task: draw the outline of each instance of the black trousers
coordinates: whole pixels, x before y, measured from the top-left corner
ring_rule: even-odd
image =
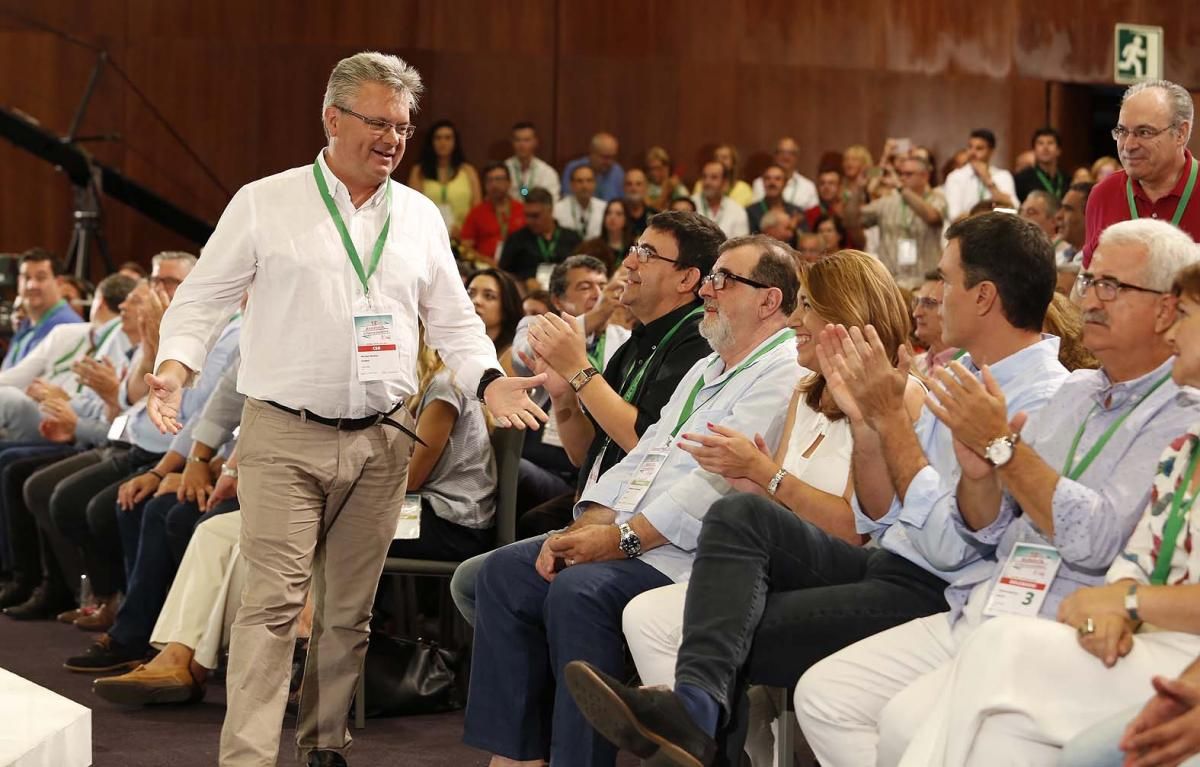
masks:
[[[72,547],[51,527],[40,527],[25,503],[24,486],[29,477],[39,469],[59,461],[75,452],[74,447],[62,446],[57,449],[40,449],[28,454],[18,449],[6,450],[0,458],[0,499],[3,503],[7,519],[7,531],[12,547],[14,580],[32,587],[42,583],[51,588],[53,595],[69,595],[64,577],[64,566],[78,567],[78,556],[71,557]]]
[[[856,641],[916,618],[948,610],[944,597],[945,582],[903,558],[881,549],[857,547],[831,536],[772,501],[752,494],[736,494],[717,501],[704,517],[686,599],[682,638],[676,666],[676,683],[697,686],[712,695],[727,712],[721,736],[727,761],[736,765],[745,735],[747,708],[745,692],[751,683],[791,688],[811,665]]]
[[[555,531],[567,526],[574,520],[573,511],[576,501],[576,493],[572,491],[553,498],[538,505],[521,514],[517,521],[516,532],[516,540],[522,540]]]

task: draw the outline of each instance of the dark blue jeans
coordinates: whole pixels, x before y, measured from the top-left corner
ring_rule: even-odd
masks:
[[[195,502],[179,502],[176,495],[172,493],[148,500],[141,506],[140,524],[130,544],[128,528],[136,518],[133,514],[118,510],[118,518],[126,551],[134,550],[138,553],[127,580],[127,592],[109,634],[122,645],[137,650],[147,647],[154,627],[192,533],[201,520],[239,508],[236,498],[225,501],[206,514],[201,514]]]
[[[616,677],[624,675],[624,648],[620,617],[627,602],[639,593],[672,583],[669,578],[641,560],[627,559],[567,567],[549,584],[533,568],[543,538],[510,544],[489,554],[476,581],[476,617],[472,669],[464,732],[464,743],[510,759],[527,760],[549,757],[552,767],[589,767],[615,764],[616,750],[588,724],[565,689],[562,672],[568,661],[583,660]]]

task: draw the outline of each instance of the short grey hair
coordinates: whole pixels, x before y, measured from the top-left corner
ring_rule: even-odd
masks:
[[[1190,93],[1187,89],[1175,83],[1160,79],[1148,79],[1134,84],[1127,88],[1122,97],[1121,104],[1122,108],[1133,97],[1145,91],[1155,89],[1165,91],[1171,107],[1173,127],[1179,127],[1180,123],[1186,122],[1189,127],[1184,137],[1185,141],[1189,140],[1194,117],[1194,103]]]
[[[1058,197],[1044,190],[1033,190],[1028,193],[1025,199],[1027,201],[1031,199],[1038,199],[1042,200],[1046,210],[1047,215],[1054,216],[1060,208],[1060,201]]]
[[[152,269],[157,269],[161,263],[169,261],[181,262],[186,264],[189,269],[195,266],[197,262],[197,256],[188,252],[178,251],[164,251],[153,256],[151,261]]]
[[[1188,234],[1165,222],[1153,219],[1136,219],[1113,224],[1102,232],[1099,239],[1098,248],[1138,246],[1143,247],[1148,254],[1143,273],[1143,287],[1166,292],[1170,290],[1175,275],[1182,269],[1200,261],[1200,248]]]
[[[757,249],[759,258],[749,277],[768,286],[779,288],[783,295],[780,309],[785,316],[794,312],[797,304],[799,288],[799,276],[796,270],[796,252],[789,246],[765,234],[751,234],[728,239],[719,247],[718,256],[736,248],[749,246]]]
[[[415,68],[399,57],[374,51],[365,51],[340,60],[334,67],[330,75],[322,106],[322,125],[324,125],[324,111],[331,106],[343,106],[353,100],[362,84],[369,82],[376,82],[389,86],[406,98],[411,112],[417,112],[419,99],[425,89],[420,75]]]

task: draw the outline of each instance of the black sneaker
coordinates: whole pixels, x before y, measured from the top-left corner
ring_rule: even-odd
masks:
[[[88,673],[132,670],[144,661],[146,653],[144,648],[137,650],[125,646],[114,640],[107,634],[101,634],[95,643],[83,654],[69,658],[64,664],[64,668],[71,671]]]

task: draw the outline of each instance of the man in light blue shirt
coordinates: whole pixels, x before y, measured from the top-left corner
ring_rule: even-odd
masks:
[[[648,428],[628,455],[587,487],[575,509],[576,521],[563,533],[516,543],[492,553],[481,568],[476,585],[475,642],[464,741],[510,760],[538,760],[577,767],[615,764],[616,750],[591,730],[565,690],[561,672],[567,661],[582,658],[617,674],[624,660],[621,615],[627,600],[648,589],[687,580],[702,518],[714,501],[731,490],[724,479],[699,468],[694,458],[675,444],[679,434],[716,422],[743,433],[761,433],[772,450],[778,443],[792,390],[803,371],[796,363],[787,320],[796,305],[798,282],[790,252],[772,239],[760,235],[726,242],[699,295],[705,302],[705,317],[699,329],[716,352],[697,363],[683,378],[655,425]]]
[[[594,196],[605,201],[621,199],[624,191],[624,170],[616,160],[619,148],[617,139],[613,134],[601,132],[592,136],[589,154],[575,159],[567,163],[562,172],[561,189],[571,189],[571,177],[575,168],[588,164],[595,173],[595,189]],[[580,236],[586,236],[581,231]]]
[[[1170,379],[1172,352],[1165,334],[1175,319],[1175,298],[1168,290],[1175,272],[1200,258],[1189,237],[1162,222],[1145,220],[1120,223],[1106,230],[1091,266],[1076,283],[1084,316],[1083,343],[1103,364],[1100,370],[1077,370],[1037,415],[1028,419],[997,384],[999,376],[988,370],[981,383],[954,362],[938,373],[930,408],[953,435],[962,473],[952,497],[935,507],[920,525],[900,520],[910,545],[937,567],[953,571],[947,596],[951,612],[915,620],[854,645],[811,669],[796,690],[797,714],[818,759],[850,763],[896,763],[920,720],[928,713],[959,646],[986,617],[1009,614],[1064,620],[1085,631],[1086,616],[1058,616],[1061,600],[1080,587],[1099,585],[1145,509],[1159,455],[1182,427],[1200,417],[1200,402]],[[1057,564],[1057,572],[1016,571],[1009,559],[1017,544]],[[1000,584],[1005,583],[1027,584],[1025,591]]]

